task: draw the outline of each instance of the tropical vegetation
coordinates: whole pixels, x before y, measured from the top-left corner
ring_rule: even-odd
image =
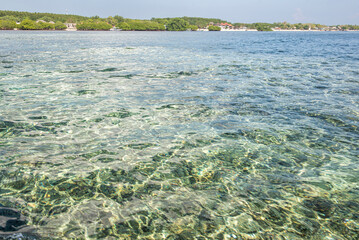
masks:
[[[0,30],[12,30],[17,27],[17,25],[15,21],[9,20],[0,20]]]
[[[192,31],[196,31],[200,28],[196,25],[189,25],[189,29]]]
[[[66,29],[66,25],[60,22],[52,23],[41,21],[36,22],[32,20],[28,19],[24,19],[20,24],[16,24],[16,22],[13,23],[12,28],[12,29],[17,28],[23,30],[62,30]]]
[[[173,18],[167,22],[166,29],[169,31],[185,31],[190,28],[190,24],[182,18]]]
[[[190,17],[182,17],[180,18],[187,22],[188,22],[189,25],[194,25],[198,27],[199,28],[205,28],[211,23],[223,23],[227,22],[227,21],[215,18],[208,18]],[[173,18],[153,18],[150,20],[154,21],[167,25]]]
[[[67,14],[40,13],[36,13],[12,11],[6,11],[0,10],[0,30],[11,30],[16,28],[24,30],[62,30],[66,29],[65,23],[77,23],[77,30],[109,30],[113,27],[126,31],[183,31],[190,30],[195,31],[201,28],[208,28],[208,26],[215,25],[222,23],[230,23],[222,19],[212,18],[186,17],[174,18],[153,18],[149,20],[126,19],[119,15],[102,18],[98,16],[89,17]],[[312,23],[297,23],[293,24],[285,22],[280,22],[276,23],[231,23],[236,28],[256,29],[259,31],[272,31],[272,29],[293,30],[359,30],[359,25],[343,25],[329,26]],[[218,31],[218,27],[211,26],[209,30],[214,31]]]
[[[134,31],[162,31],[166,30],[164,25],[158,23],[153,21],[147,20],[141,20],[125,19],[124,22],[121,23],[117,25],[117,27],[123,30]]]
[[[257,29],[257,31],[272,31],[272,29],[271,24],[265,23],[255,23],[254,26],[255,29]]]
[[[221,31],[221,28],[218,26],[209,26],[208,29],[210,31]]]
[[[6,11],[0,10],[0,18],[3,17],[9,17],[9,16],[13,17],[15,21],[20,22],[26,19],[29,19],[35,21],[45,18],[47,18],[43,20],[49,22],[51,21],[56,22],[78,22],[83,21],[88,19],[88,17],[81,16],[77,15],[59,14],[47,13],[36,13],[13,11]]]
[[[91,19],[87,20],[76,25],[77,30],[109,30],[113,27],[110,24],[104,21],[94,19]]]

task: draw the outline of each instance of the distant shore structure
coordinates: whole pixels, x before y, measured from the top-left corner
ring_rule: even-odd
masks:
[[[46,21],[42,20],[37,20],[36,23],[38,23],[42,22],[43,23],[47,23]],[[51,21],[48,22],[48,23],[53,24],[55,24],[55,22]],[[16,23],[19,24],[21,23]]]
[[[234,29],[234,26],[233,25],[226,22],[227,23],[218,23],[213,25],[213,26],[217,26],[221,28],[221,31],[230,30]]]
[[[64,30],[69,31],[77,31],[76,24],[77,23],[65,23],[65,24],[67,28]]]

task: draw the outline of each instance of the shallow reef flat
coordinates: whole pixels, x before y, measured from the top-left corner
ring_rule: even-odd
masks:
[[[240,32],[216,33],[122,32],[6,32],[0,36],[0,238],[21,236],[25,239],[256,239],[358,239],[359,235],[359,123],[359,90],[357,53],[359,48],[358,33],[326,32],[297,33],[285,32],[260,33]]]

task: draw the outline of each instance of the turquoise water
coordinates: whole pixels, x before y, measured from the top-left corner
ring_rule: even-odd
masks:
[[[39,236],[63,239],[359,239],[359,33],[320,32],[316,33],[280,32],[265,33],[235,32],[212,33],[206,32],[183,32],[179,33],[159,32],[13,32],[0,31],[0,204],[20,210],[28,218],[28,225],[36,226]]]

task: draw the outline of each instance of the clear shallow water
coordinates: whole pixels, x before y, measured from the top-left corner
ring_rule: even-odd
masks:
[[[359,129],[359,33],[185,33],[35,32],[12,32],[0,31],[0,201],[2,205],[19,209],[28,217],[30,225],[36,226],[41,236],[54,238],[127,239],[357,239],[359,235]]]

